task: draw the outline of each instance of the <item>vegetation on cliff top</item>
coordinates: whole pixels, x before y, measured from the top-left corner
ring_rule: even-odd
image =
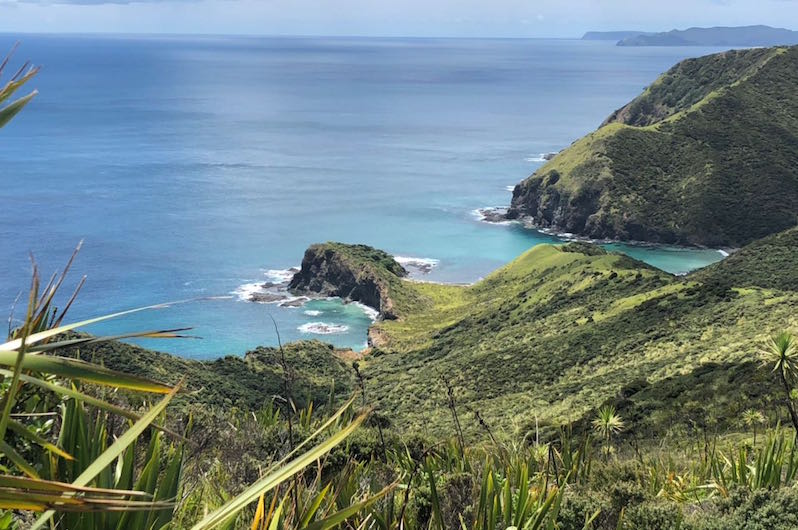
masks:
[[[401,279],[407,275],[407,271],[388,253],[365,245],[329,242],[310,246],[305,253],[300,270],[292,279],[289,285],[290,290],[301,293],[307,292],[340,297],[346,300],[361,302],[378,310],[382,318],[395,319],[410,310],[428,305],[428,301]]]
[[[630,104],[612,114],[601,128],[576,142],[515,188],[509,216],[527,217],[535,223],[597,238],[611,238],[718,246],[739,246],[795,225],[798,208],[798,105],[798,48],[773,48],[729,52],[685,61],[670,70]]]

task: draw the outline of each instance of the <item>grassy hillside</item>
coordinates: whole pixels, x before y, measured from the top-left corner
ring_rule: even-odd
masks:
[[[757,287],[787,291],[798,291],[798,235],[798,228],[793,228],[750,244],[727,258],[693,274],[693,278],[706,282],[714,282],[744,287]]]
[[[246,410],[256,410],[269,404],[273,398],[284,394],[284,373],[279,349],[260,347],[247,353],[244,357],[230,356],[204,362],[191,360],[122,343],[115,342],[82,345],[79,350],[64,353],[79,356],[85,360],[100,363],[112,369],[136,374],[172,384],[185,377],[185,392],[176,399],[177,403],[196,404],[227,409],[234,407]],[[290,374],[293,397],[300,407],[309,402],[326,403],[332,391],[338,397],[352,395],[355,376],[350,364],[338,357],[332,346],[318,341],[301,341],[286,345],[284,351]]]
[[[532,223],[598,238],[611,238],[718,246],[739,246],[795,225],[798,202],[798,48],[773,48],[730,52],[686,61],[674,67],[631,103],[612,114],[600,129],[576,142],[515,188],[509,216],[526,218]]]
[[[359,269],[392,275],[385,294],[399,297],[400,318],[375,323],[370,334],[376,346],[360,363],[368,394],[399,434],[440,436],[453,433],[446,386],[451,384],[463,416],[464,428],[474,441],[486,436],[475,415],[506,435],[529,432],[537,424],[546,429],[592,416],[600,404],[613,403],[631,423],[636,436],[658,436],[680,425],[687,428],[711,417],[725,429],[738,429],[735,419],[743,409],[754,407],[772,412],[774,425],[783,409],[775,404],[778,391],[769,372],[761,369],[756,353],[763,339],[781,329],[798,329],[798,270],[793,266],[798,228],[748,246],[721,263],[687,277],[675,277],[636,260],[586,243],[539,245],[471,287],[407,281],[390,272],[394,262],[373,249],[356,247]],[[84,347],[81,356],[102,361],[107,366],[169,381],[186,374],[190,392],[181,400],[223,407],[257,408],[283,392],[283,373],[278,349],[260,348],[242,358],[232,357],[202,363],[121,345]],[[338,398],[358,390],[351,363],[319,341],[288,344],[285,357],[292,368],[294,393],[299,403],[327,401],[333,381]],[[328,263],[351,259],[350,245],[327,244],[312,247],[330,252]]]
[[[376,324],[385,343],[368,360],[364,371],[373,395],[378,396],[381,409],[391,411],[396,427],[414,432],[449,433],[453,424],[448,411],[445,381],[452,385],[465,417],[465,428],[474,434],[480,429],[473,410],[502,432],[525,431],[538,423],[555,425],[589,415],[601,404],[613,401],[634,420],[637,434],[660,434],[679,423],[688,424],[686,409],[726,421],[745,408],[770,403],[774,388],[768,373],[759,370],[755,354],[760,341],[778,329],[798,327],[798,293],[753,287],[735,288],[691,277],[679,279],[624,256],[607,253],[595,247],[542,245],[534,248],[471,288],[413,283],[413,287],[437,303],[404,319]]]

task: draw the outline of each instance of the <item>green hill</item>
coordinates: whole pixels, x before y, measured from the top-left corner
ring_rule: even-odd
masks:
[[[465,430],[477,438],[481,431],[475,413],[502,432],[527,431],[534,425],[555,425],[589,416],[602,403],[614,402],[633,423],[636,435],[655,435],[687,422],[701,411],[715,415],[725,425],[743,409],[756,404],[767,406],[775,397],[769,372],[760,370],[754,354],[763,339],[778,330],[798,328],[798,291],[781,289],[798,278],[796,267],[786,268],[778,284],[757,286],[745,280],[746,271],[759,261],[757,248],[765,243],[755,243],[713,270],[724,270],[722,283],[717,272],[678,278],[620,254],[609,253],[594,245],[582,243],[561,246],[539,245],[471,287],[396,280],[387,288],[389,298],[395,290],[406,300],[424,301],[419,304],[401,304],[401,317],[375,323],[370,336],[377,346],[361,363],[368,393],[398,431],[407,435],[423,433],[436,436],[453,432],[447,397],[447,384],[451,385],[460,406]],[[352,249],[348,246],[326,244],[326,261],[337,262]],[[375,253],[367,253],[376,257],[373,266],[383,273],[394,269]],[[329,270],[325,262],[314,261],[314,270]],[[775,237],[774,246],[788,243]]]
[[[236,408],[246,410],[256,410],[268,404],[276,396],[283,396],[285,376],[280,350],[276,348],[259,347],[242,357],[228,356],[211,361],[196,361],[119,342],[82,344],[75,352],[65,352],[103,365],[115,370],[127,372],[173,384],[185,377],[185,391],[175,399],[179,405],[196,404],[224,409]],[[349,364],[340,358],[331,345],[316,341],[301,341],[285,345],[284,354],[289,363],[292,396],[300,407],[309,402],[326,403],[331,395],[347,398],[355,389],[355,375]]]
[[[795,225],[798,202],[798,47],[732,51],[682,62],[662,76],[637,98],[611,115],[599,129],[574,143],[516,187],[507,216],[535,225],[597,238],[736,247]]]
[[[685,419],[678,416],[682,407],[693,406],[726,419],[769,392],[768,373],[757,373],[754,355],[760,341],[778,329],[798,327],[798,293],[756,288],[735,289],[671,276],[621,255],[544,245],[536,247],[471,288],[420,284],[415,287],[437,304],[400,320],[377,324],[386,341],[364,371],[382,409],[392,411],[398,426],[413,431],[444,432],[451,428],[443,379],[451,383],[462,406],[470,408],[501,430],[528,429],[537,422],[555,424],[584,417],[604,402],[637,396],[642,403],[625,402],[625,407],[646,409],[648,414],[640,414],[637,432],[660,432]],[[698,387],[684,383],[700,376],[704,382]],[[750,385],[740,385],[740,380],[760,381]],[[725,392],[707,393],[712,388],[725,388]],[[468,425],[478,430],[476,421]]]
[[[311,246],[313,259],[303,261],[302,282],[337,288],[335,277],[347,282],[359,271],[365,286],[378,277],[386,281],[383,295],[396,310],[396,318],[380,320],[369,332],[374,348],[359,362],[369,396],[398,435],[452,435],[452,422],[448,406],[447,385],[452,386],[467,435],[476,441],[485,435],[476,415],[505,435],[529,432],[537,424],[543,429],[592,417],[596,408],[608,402],[619,408],[636,437],[654,437],[680,426],[686,428],[711,416],[721,428],[737,429],[736,419],[742,410],[753,407],[781,412],[778,390],[770,373],[762,369],[755,354],[763,339],[782,329],[798,329],[798,268],[794,268],[798,228],[749,245],[724,261],[686,277],[676,277],[621,254],[610,253],[592,244],[539,245],[474,285],[464,286],[418,282],[401,278],[402,271],[388,255],[368,247],[330,243]],[[252,409],[283,393],[283,372],[279,350],[261,347],[242,358],[228,357],[209,362],[191,361],[123,344],[81,347],[81,356],[101,361],[109,367],[169,381],[186,375],[189,393],[180,398],[183,402]],[[315,340],[287,345],[285,352],[292,371],[293,393],[299,402],[327,402],[332,387],[339,399],[358,390],[351,357]],[[345,287],[357,292],[358,281]]]
[[[717,263],[693,273],[692,277],[704,282],[713,282],[744,287],[758,287],[786,291],[798,291],[798,233],[798,228],[793,228],[755,242]]]

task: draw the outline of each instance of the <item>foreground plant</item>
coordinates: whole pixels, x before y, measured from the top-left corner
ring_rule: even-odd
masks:
[[[25,62],[10,78],[6,83],[0,86],[0,129],[4,126],[30,102],[38,92],[35,90],[9,103],[7,103],[13,95],[37,74],[40,68],[32,66],[30,62]],[[16,44],[9,54],[0,63],[0,82],[2,82],[4,72],[17,46]]]
[[[0,508],[45,513],[33,527],[44,527],[55,513],[133,510],[150,512],[146,519],[166,521],[174,505],[181,457],[174,454],[167,468],[167,480],[159,482],[160,449],[160,433],[156,430],[152,437],[148,457],[152,465],[142,471],[141,476],[153,476],[150,482],[134,481],[135,443],[141,434],[155,423],[179,389],[148,379],[107,369],[101,366],[56,354],[60,349],[89,342],[101,342],[112,337],[82,337],[64,338],[63,334],[78,327],[130,313],[124,312],[66,325],[62,321],[80,289],[81,281],[60,312],[55,306],[55,300],[75,255],[60,275],[54,275],[45,287],[41,288],[38,270],[34,264],[26,311],[21,323],[9,331],[8,341],[0,345],[0,374],[3,378],[0,396],[0,460],[8,463],[0,477]],[[162,399],[142,416],[81,391],[79,382],[136,392],[166,394]],[[65,519],[64,527],[73,529],[92,528],[114,528],[111,518],[98,526],[94,517],[77,516]],[[104,420],[109,414],[121,416],[130,427],[109,445],[110,432]],[[177,330],[129,333],[124,337],[178,337]],[[115,463],[120,473],[115,479],[108,467]],[[87,406],[95,410],[93,423],[86,410]]]
[[[611,450],[611,438],[614,434],[618,434],[623,430],[625,426],[621,417],[617,414],[614,406],[609,405],[600,408],[597,416],[592,423],[594,430],[600,435],[604,442],[605,457],[605,461],[608,460]]]
[[[791,421],[797,435],[798,433],[798,413],[795,408],[794,395],[795,384],[798,379],[798,342],[791,333],[784,331],[767,340],[760,351],[765,362],[773,365],[772,371],[776,373],[785,394],[785,404],[790,416]]]

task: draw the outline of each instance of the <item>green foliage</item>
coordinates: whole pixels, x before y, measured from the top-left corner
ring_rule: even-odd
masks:
[[[740,429],[736,417],[749,406],[771,411],[768,420],[772,426],[781,418],[772,406],[779,398],[779,385],[758,368],[752,354],[776,328],[796,326],[797,295],[792,291],[737,287],[674,277],[624,256],[599,252],[587,254],[541,244],[475,285],[466,287],[404,282],[434,303],[406,314],[401,320],[376,323],[371,334],[381,339],[379,356],[368,356],[361,364],[369,395],[377,399],[381,409],[395,411],[392,425],[407,432],[449,433],[451,419],[440,376],[445,376],[454,389],[459,405],[477,411],[486,422],[500,432],[530,433],[538,426],[550,436],[561,423],[588,418],[600,404],[613,404],[629,425],[628,435],[651,437],[682,429],[701,431],[712,415],[720,422],[713,429]],[[462,427],[470,441],[485,436],[474,414],[460,410]]]
[[[269,405],[274,395],[282,395],[284,373],[278,348],[260,347],[247,353],[244,357],[229,356],[210,361],[196,361],[119,342],[99,344],[83,344],[78,348],[67,349],[67,353],[112,369],[132,373],[172,383],[184,377],[187,391],[174,400],[179,409],[194,404],[229,409],[233,407],[249,410],[257,410]],[[341,359],[331,345],[317,341],[300,341],[283,346],[290,367],[294,400],[299,408],[310,402],[323,403],[327,402],[331,392],[339,401],[351,395],[356,387],[354,373],[348,363]]]
[[[17,114],[33,99],[37,93],[35,90],[15,100],[8,102],[12,96],[38,73],[39,69],[26,62],[4,84],[0,84],[0,128],[4,127]],[[6,68],[7,68],[12,55],[16,47],[0,62],[0,81]]]
[[[691,275],[694,279],[708,283],[715,283],[739,287],[756,287],[786,291],[798,291],[798,275],[795,270],[798,259],[798,228],[793,228],[756,241],[735,252],[728,257]]]
[[[697,510],[689,516],[684,526],[685,530],[790,530],[798,527],[798,488],[782,488],[777,490],[759,490],[752,492],[742,489],[733,490],[729,497],[720,497],[713,499],[712,503]]]
[[[793,140],[798,129],[798,115],[790,109],[798,108],[798,47],[726,52],[681,63],[654,83],[643,95],[613,115],[603,127],[569,147],[516,188],[510,214],[531,217],[535,223],[596,238],[612,238],[712,246],[739,246],[796,225],[798,205],[798,145]]]

